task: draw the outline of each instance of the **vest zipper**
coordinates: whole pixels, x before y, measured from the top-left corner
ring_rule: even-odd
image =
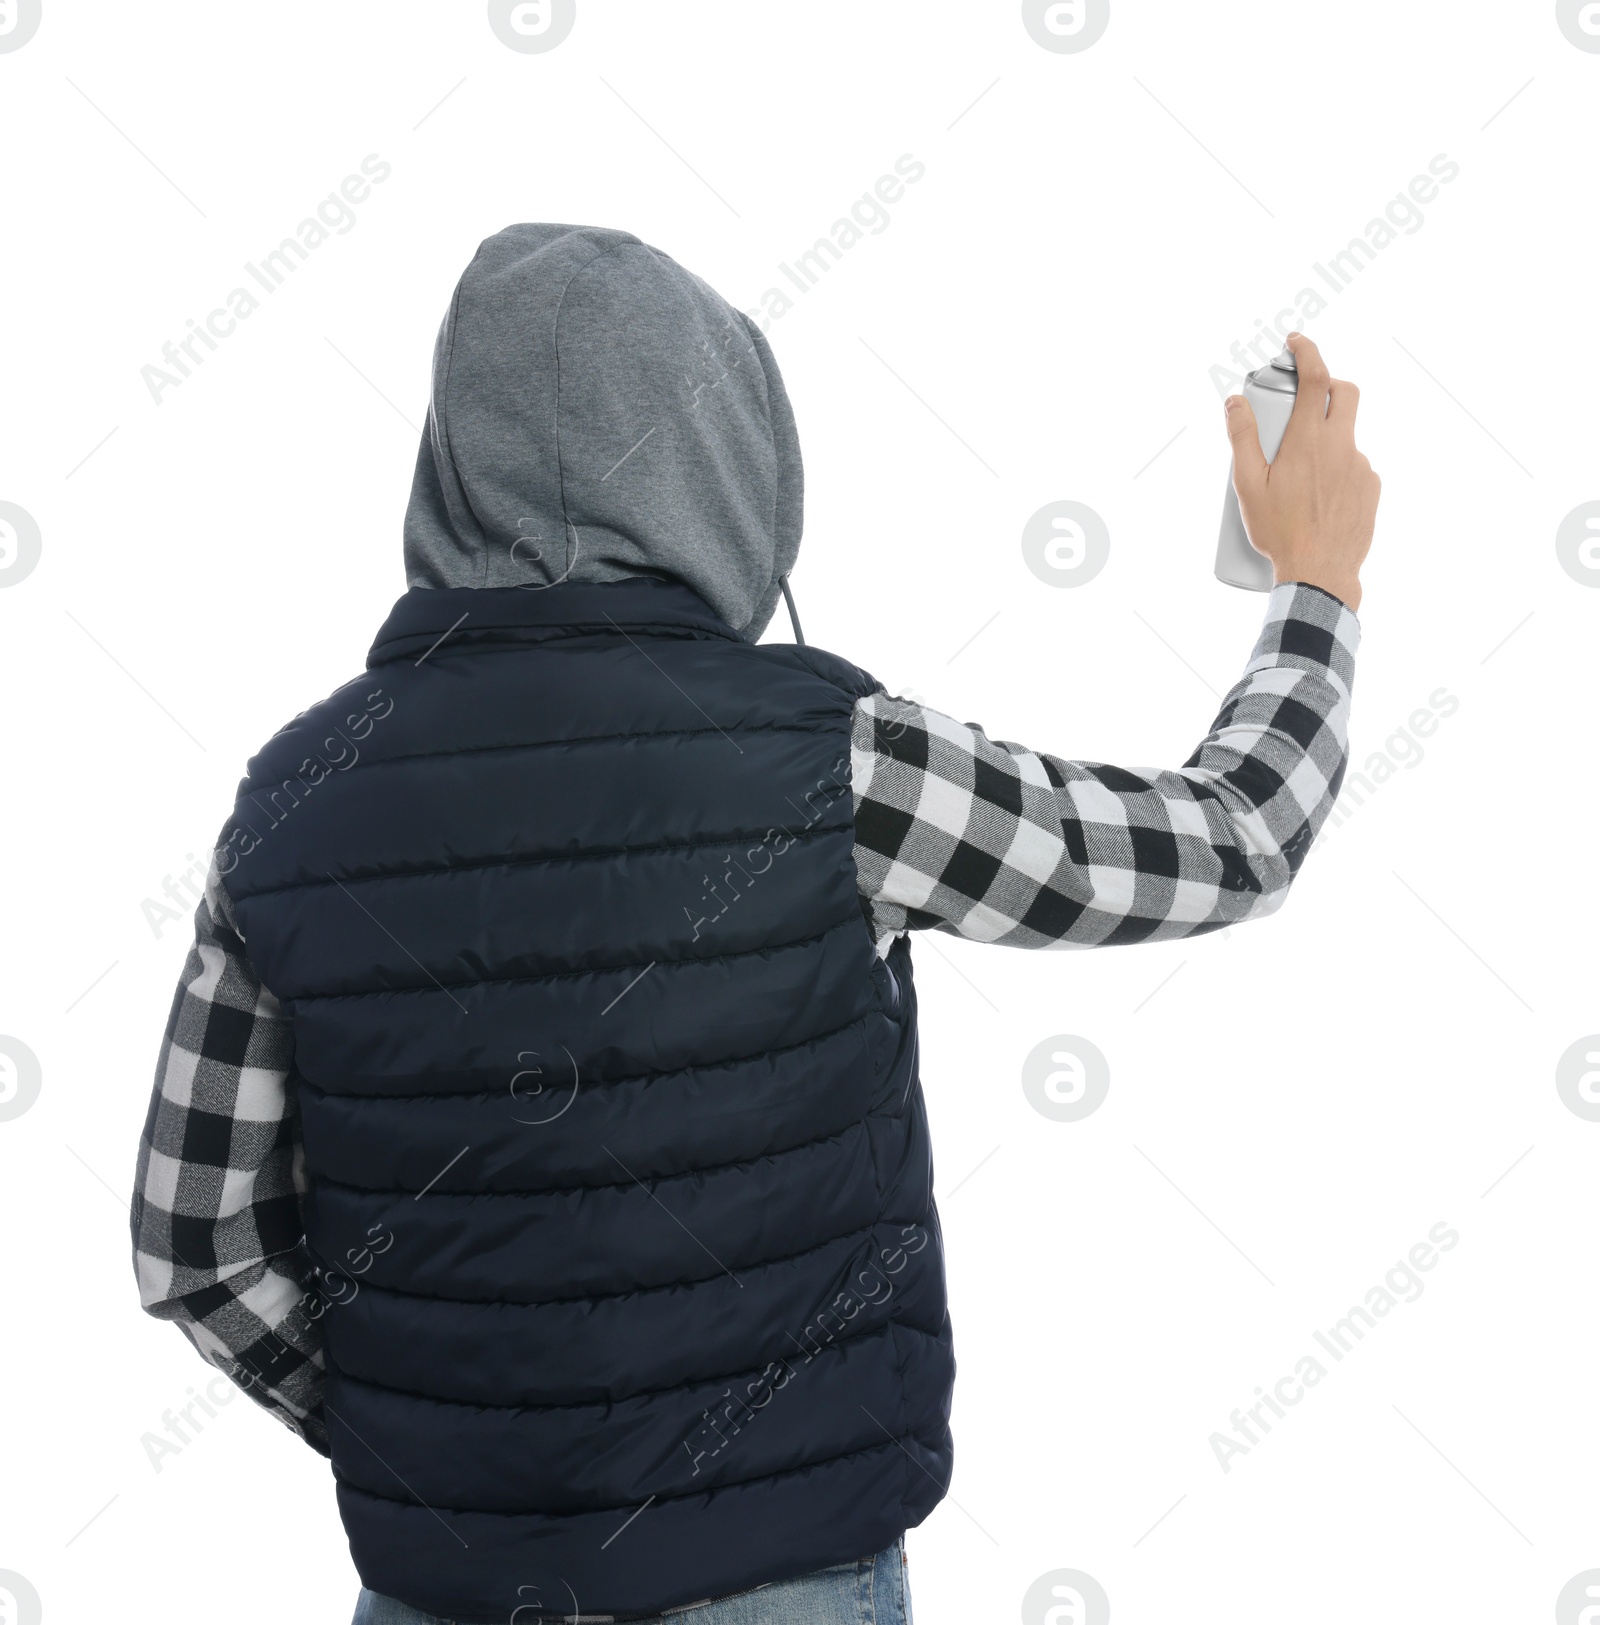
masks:
[[[708,1599],[689,1605],[682,1605],[662,1611],[661,1618],[666,1618],[691,1613],[707,1607],[715,1606],[753,1594],[763,1589],[768,1589],[771,1581],[756,1587],[748,1588],[739,1592],[712,1599]]]

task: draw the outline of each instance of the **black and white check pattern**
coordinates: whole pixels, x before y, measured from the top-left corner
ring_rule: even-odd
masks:
[[[858,704],[852,740],[859,881],[880,943],[903,930],[934,927],[972,939],[1021,947],[1090,947],[1185,936],[1215,929],[1276,910],[1338,792],[1345,767],[1347,722],[1359,623],[1338,599],[1310,586],[1285,584],[1272,591],[1256,652],[1201,745],[1180,771],[1137,771],[1040,755],[908,701],[877,693]]]
[[[216,1365],[325,1454],[327,1446],[321,1410],[322,1360],[315,1272],[303,1246],[301,1154],[289,1077],[293,1056],[292,1026],[256,975],[214,866],[196,916],[196,941],[188,956],[169,1018],[138,1161],[132,1214],[135,1260],[143,1304],[154,1315],[176,1321],[207,1360]]]
[[[859,887],[881,949],[907,929],[936,928],[978,940],[1025,947],[1087,947],[1193,935],[1274,911],[1280,904],[1342,783],[1358,621],[1335,597],[1301,584],[1274,588],[1255,653],[1200,746],[1179,771],[1137,771],[1037,754],[880,690],[856,703],[852,753]],[[293,1027],[257,976],[214,866],[166,1033],[140,1157],[133,1214],[136,1261],[145,1308],[179,1323],[204,1356],[326,1454],[320,1316],[329,1307],[303,1238],[301,1153],[292,1087]]]

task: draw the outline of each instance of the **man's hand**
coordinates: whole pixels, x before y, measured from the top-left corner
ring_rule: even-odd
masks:
[[[1332,379],[1316,345],[1302,334],[1290,334],[1287,344],[1296,358],[1299,384],[1296,403],[1276,459],[1269,464],[1262,452],[1253,409],[1242,395],[1226,400],[1227,427],[1234,454],[1234,483],[1244,523],[1252,545],[1272,561],[1276,582],[1297,581],[1317,586],[1337,596],[1354,612],[1360,604],[1359,570],[1372,541],[1381,481],[1353,439],[1360,390],[1352,383]]]

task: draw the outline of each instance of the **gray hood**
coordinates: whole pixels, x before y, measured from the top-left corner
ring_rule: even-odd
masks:
[[[735,629],[756,638],[769,621],[798,550],[802,525],[802,466],[793,416],[770,346],[751,321],[669,257],[621,230],[521,223],[486,239],[461,279],[436,343],[430,408],[403,532],[408,585],[421,588],[543,587],[565,581],[608,582],[647,574],[675,579],[694,589]]]

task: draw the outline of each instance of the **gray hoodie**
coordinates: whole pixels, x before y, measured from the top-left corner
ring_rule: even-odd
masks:
[[[486,239],[460,280],[435,347],[431,403],[403,531],[408,585],[425,588],[547,587],[563,581],[606,582],[646,574],[675,579],[695,589],[732,627],[755,639],[768,624],[798,550],[802,526],[803,469],[793,416],[771,349],[752,321],[671,258],[624,231],[553,224],[519,224]]]

